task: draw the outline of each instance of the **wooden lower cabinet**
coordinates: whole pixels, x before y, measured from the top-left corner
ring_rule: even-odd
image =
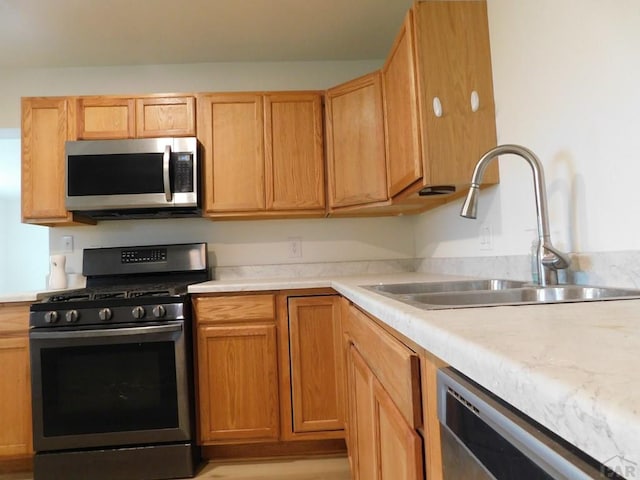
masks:
[[[410,480],[424,479],[424,447],[422,425],[422,411],[420,389],[419,358],[417,354],[402,344],[354,307],[348,307],[343,318],[343,324],[348,392],[347,443],[354,480],[391,480],[400,478]]]
[[[0,449],[0,460],[32,455],[31,395],[29,360],[29,343],[27,334],[29,313],[29,306],[25,304],[0,304],[0,393]]]
[[[277,439],[279,435],[279,415],[277,381],[276,325],[248,324],[227,326],[206,326],[198,328],[198,343],[199,365],[201,369],[200,382],[201,393],[200,398],[200,435],[203,442],[226,440],[262,440]]]
[[[285,295],[283,300],[287,300],[287,324],[283,326],[283,330],[288,330],[288,340],[281,351],[284,365],[291,375],[283,374],[282,395],[287,401],[283,403],[283,412],[287,412],[287,423],[283,428],[283,434],[292,438],[344,438],[344,400],[343,365],[341,342],[339,295],[318,295],[296,296]]]
[[[250,296],[204,297],[194,299],[196,306],[198,385],[199,437],[201,444],[274,440],[279,439],[279,411],[277,351],[274,300],[273,295],[252,295]]]
[[[290,442],[293,453],[297,448],[291,443],[328,441],[326,445],[335,451],[336,440],[344,439],[342,361],[339,315],[339,296],[324,288],[318,296],[317,291],[237,294],[231,295],[202,295],[193,298],[196,326],[198,440],[201,445],[221,447],[226,445],[263,444],[253,453],[271,451],[264,445]],[[311,450],[323,451],[324,445],[309,443]]]

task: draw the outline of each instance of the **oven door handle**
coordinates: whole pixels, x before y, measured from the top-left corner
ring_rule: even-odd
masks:
[[[135,327],[90,330],[68,331],[36,332],[30,332],[30,338],[37,339],[42,339],[79,338],[135,336],[136,335],[164,333],[178,332],[182,331],[182,323],[173,323],[175,324],[154,325]]]

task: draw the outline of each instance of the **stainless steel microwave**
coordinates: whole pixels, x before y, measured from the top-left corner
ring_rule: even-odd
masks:
[[[70,141],[65,144],[66,168],[66,208],[70,211],[76,211],[97,219],[144,218],[175,216],[198,216],[200,211],[199,145],[195,137],[178,138],[159,138],[112,140]]]

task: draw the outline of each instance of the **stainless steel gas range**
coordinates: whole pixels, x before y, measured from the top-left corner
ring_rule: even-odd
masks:
[[[83,273],[87,279],[87,288],[61,292],[45,297],[30,307],[30,344],[33,410],[34,480],[112,480],[118,478],[145,480],[189,477],[194,475],[198,460],[198,451],[194,439],[194,388],[193,384],[191,314],[187,285],[209,280],[206,243],[89,249],[83,251]]]

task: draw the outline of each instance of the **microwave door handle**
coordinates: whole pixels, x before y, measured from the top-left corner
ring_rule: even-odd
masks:
[[[170,181],[170,166],[171,146],[166,144],[163,156],[163,184],[164,188],[165,198],[167,202],[171,202],[172,196]]]

